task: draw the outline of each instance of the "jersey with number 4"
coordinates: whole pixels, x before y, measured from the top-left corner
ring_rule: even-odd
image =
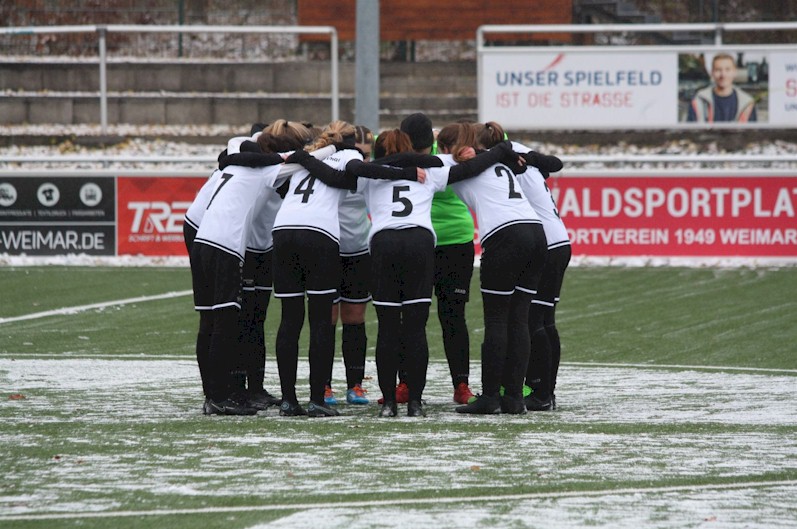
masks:
[[[474,212],[478,226],[480,240],[482,243],[499,230],[510,225],[524,223],[541,223],[540,218],[528,202],[515,178],[514,172],[508,167],[502,164],[495,164],[477,176],[451,184],[452,189]],[[445,156],[450,155],[440,155],[446,164]]]
[[[292,176],[289,188],[275,219],[273,231],[288,229],[300,229],[316,231],[326,235],[338,243],[340,238],[339,215],[339,206],[348,191],[328,186],[305,169],[302,169]],[[362,155],[354,149],[344,149],[322,160],[335,170],[345,170],[347,163],[353,159],[362,160]]]
[[[434,231],[431,220],[431,205],[434,193],[444,190],[448,182],[449,167],[425,168],[426,178],[424,183],[413,181],[398,181],[359,179],[357,192],[363,194],[370,213],[372,226],[368,238],[369,244],[374,235],[381,230],[390,229],[402,229],[420,227],[427,229],[434,235]]]

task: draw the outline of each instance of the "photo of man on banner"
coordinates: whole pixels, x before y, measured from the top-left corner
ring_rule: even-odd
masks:
[[[757,106],[761,98],[766,96],[768,76],[768,67],[766,57],[756,60],[748,59],[744,62],[744,53],[738,53],[736,58],[728,52],[720,52],[712,56],[708,54],[690,55],[679,55],[679,90],[682,109],[680,121],[703,123],[728,122],[744,123],[766,121],[767,111],[759,112]],[[705,87],[705,81],[710,81],[709,85]]]

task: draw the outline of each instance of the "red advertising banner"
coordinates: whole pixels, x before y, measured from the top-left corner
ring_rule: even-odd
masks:
[[[797,176],[689,176],[676,174],[672,176],[562,176],[548,180],[562,218],[567,226],[572,242],[574,255],[596,256],[745,257],[797,257],[797,223],[795,217],[797,206]]]
[[[185,256],[186,251],[183,239],[183,219],[186,211],[194,199],[198,191],[208,178],[200,177],[121,177],[117,177],[117,201],[118,223],[117,227],[118,255],[175,256]]]

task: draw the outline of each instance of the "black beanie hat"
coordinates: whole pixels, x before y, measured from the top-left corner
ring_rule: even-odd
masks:
[[[400,130],[406,133],[410,138],[412,143],[413,149],[418,150],[424,149],[432,146],[434,142],[434,137],[432,129],[432,122],[424,113],[416,113],[409,116],[402,121],[400,125]]]

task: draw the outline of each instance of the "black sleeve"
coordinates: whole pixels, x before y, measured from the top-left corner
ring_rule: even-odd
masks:
[[[297,150],[284,161],[287,163],[297,163],[309,171],[312,176],[317,178],[327,185],[331,187],[353,191],[357,189],[357,177],[345,171],[336,170],[331,167],[322,161],[315,158],[305,151],[301,150]]]
[[[469,160],[460,163],[450,169],[448,182],[453,183],[476,176],[497,163],[513,163],[518,158],[518,154],[513,153],[510,142],[501,142],[487,151],[477,154],[477,156]]]
[[[265,153],[243,152],[219,157],[219,168],[223,169],[228,166],[235,165],[255,168],[258,167],[263,167],[280,164],[284,161],[279,154]]]
[[[366,162],[354,159],[348,162],[346,166],[347,172],[355,176],[373,179],[396,180],[406,180],[417,181],[417,175],[416,166],[402,168],[385,166],[375,163]]]
[[[551,155],[546,155],[533,151],[531,151],[522,155],[528,164],[538,169],[546,180],[549,177],[551,173],[560,171],[563,167],[563,163],[558,157]]]
[[[442,161],[439,157],[433,155],[429,155],[411,152],[405,153],[398,153],[390,155],[374,161],[376,163],[382,165],[388,165],[396,167],[418,167],[422,168],[437,167],[441,167],[444,165]]]

